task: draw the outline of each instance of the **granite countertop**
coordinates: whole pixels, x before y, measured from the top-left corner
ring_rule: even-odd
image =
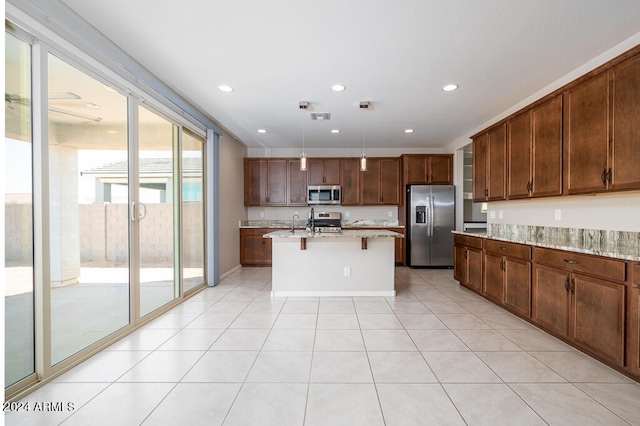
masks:
[[[263,238],[293,238],[297,239],[304,238],[378,238],[387,237],[404,238],[404,235],[396,232],[385,230],[357,230],[353,229],[351,230],[344,230],[340,232],[318,232],[314,233],[304,230],[296,230],[294,234],[289,230],[285,230],[275,231],[264,235]]]
[[[379,228],[391,228],[404,229],[405,227],[401,225],[396,221],[372,220],[360,220],[350,221],[342,220],[342,228],[345,229]],[[291,229],[291,220],[244,220],[239,222],[239,228],[263,228],[286,229]],[[295,220],[295,229],[305,229],[308,221],[306,220]]]
[[[639,241],[632,237],[630,242],[627,235],[620,239],[619,234],[635,234],[610,231],[584,230],[579,230],[567,228],[552,228],[541,231],[510,235],[495,235],[487,233],[479,233],[460,231],[451,231],[455,234],[525,244],[539,247],[563,250],[567,251],[632,261],[640,261]]]

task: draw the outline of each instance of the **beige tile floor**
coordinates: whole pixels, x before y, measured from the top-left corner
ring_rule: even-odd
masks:
[[[450,270],[396,269],[397,298],[270,298],[270,268],[245,268],[224,279],[218,287],[206,289],[150,324],[26,397],[24,401],[73,402],[74,411],[6,413],[6,425],[285,425],[545,425],[640,425],[640,385],[630,380],[457,285]]]

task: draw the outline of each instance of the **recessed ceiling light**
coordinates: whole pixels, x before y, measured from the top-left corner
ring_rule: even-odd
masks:
[[[106,133],[109,134],[117,134],[117,131],[115,130],[107,130]]]
[[[332,86],[331,89],[332,90],[336,92],[340,92],[345,90],[346,88],[347,87],[341,84],[336,84]]]
[[[456,84],[448,84],[443,87],[442,90],[448,92],[456,90],[458,87],[458,85]]]
[[[338,129],[333,129],[332,128],[331,133],[336,134],[340,133],[340,130]]]
[[[258,131],[257,129],[258,133],[264,134],[268,132],[267,131],[266,129],[258,129]]]
[[[221,85],[217,87],[220,91],[227,92],[232,92],[234,89],[231,87],[227,85]]]
[[[408,133],[414,133],[414,129],[412,129],[408,128],[410,129],[406,129],[405,128],[404,133],[410,134]]]

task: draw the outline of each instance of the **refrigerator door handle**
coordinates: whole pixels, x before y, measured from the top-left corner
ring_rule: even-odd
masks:
[[[430,215],[429,232],[429,236],[433,236],[434,234],[433,235],[434,230],[433,225],[435,217],[434,210],[434,197],[432,196],[430,197],[429,198],[429,209]]]

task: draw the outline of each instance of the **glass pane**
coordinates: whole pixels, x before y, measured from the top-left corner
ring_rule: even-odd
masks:
[[[203,192],[203,170],[204,140],[184,130],[182,141],[182,198],[183,202],[182,215],[183,290],[186,291],[195,287],[204,282],[204,215]]]
[[[140,220],[140,309],[143,316],[171,301],[178,295],[175,274],[174,262],[175,210],[177,203],[173,202],[177,194],[174,178],[176,168],[176,157],[174,151],[177,146],[176,140],[177,128],[170,122],[141,106],[139,113],[139,201],[143,203],[140,214],[145,217]]]
[[[5,176],[4,233],[5,327],[5,387],[13,384],[35,372],[34,349],[33,246],[33,226],[32,161],[30,51],[30,45],[5,32],[5,140],[3,169]]]
[[[57,363],[129,324],[129,255],[127,101],[125,97],[53,55],[49,55],[49,143],[51,303],[52,364]]]

